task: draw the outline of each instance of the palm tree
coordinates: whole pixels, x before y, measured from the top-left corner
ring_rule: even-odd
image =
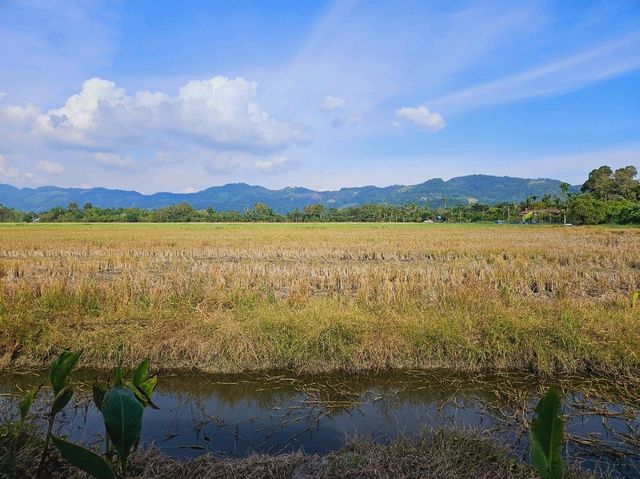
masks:
[[[570,185],[569,184],[565,182],[561,182],[559,186],[559,187],[561,191],[561,195],[563,200],[563,204],[564,208],[563,209],[564,222],[565,226],[567,224],[566,211],[566,204],[567,194],[570,187]]]

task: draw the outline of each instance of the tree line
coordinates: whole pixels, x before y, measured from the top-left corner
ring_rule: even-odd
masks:
[[[493,205],[473,204],[443,208],[431,208],[427,205],[410,203],[404,205],[372,204],[339,208],[328,208],[321,204],[312,204],[300,209],[296,208],[285,214],[276,213],[264,203],[256,203],[254,207],[243,211],[217,211],[213,208],[198,210],[186,203],[178,204],[152,210],[140,208],[100,208],[88,203],[81,207],[73,202],[65,208],[57,207],[42,213],[25,212],[0,206],[0,222],[150,222],[154,223],[173,222],[429,222],[495,222],[518,223],[554,223],[597,224],[607,223],[622,224],[640,224],[640,181],[636,179],[637,171],[633,165],[613,171],[609,166],[603,166],[592,171],[578,193],[573,194],[569,192],[570,185],[562,182],[556,195],[548,194],[541,197],[532,196],[519,203],[502,203]]]

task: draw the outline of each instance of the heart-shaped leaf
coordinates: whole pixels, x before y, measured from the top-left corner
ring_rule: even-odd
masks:
[[[107,432],[111,441],[119,456],[124,468],[130,451],[138,439],[140,435],[142,425],[143,407],[137,399],[132,391],[127,387],[121,385],[113,387],[107,391],[102,402],[102,412]]]
[[[564,464],[561,456],[561,452],[564,430],[561,408],[561,400],[557,391],[552,387],[540,400],[535,409],[535,414],[530,427],[529,438],[531,455],[534,466],[543,479],[561,479],[564,474]]]

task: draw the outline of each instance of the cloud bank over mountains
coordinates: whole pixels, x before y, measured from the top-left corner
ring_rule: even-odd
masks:
[[[80,92],[68,98],[63,106],[45,111],[32,104],[21,106],[10,105],[0,108],[0,122],[14,137],[42,144],[51,144],[94,151],[94,157],[101,162],[126,167],[126,161],[116,159],[108,152],[121,146],[136,148],[163,144],[167,147],[177,148],[186,143],[212,148],[232,149],[260,154],[283,150],[291,146],[309,143],[312,136],[299,126],[274,119],[257,101],[257,84],[238,77],[233,79],[217,76],[207,80],[190,81],[181,87],[175,97],[163,92],[139,91],[129,94],[111,81],[95,78],[85,81]]]
[[[170,4],[68,0],[25,2],[6,0],[0,8],[0,44],[12,46],[0,51],[0,181],[21,186],[57,185],[71,187],[105,186],[145,191],[184,191],[240,181],[278,188],[293,184],[322,189],[345,185],[408,183],[414,178],[478,173],[546,175],[579,182],[603,151],[613,167],[640,151],[638,85],[640,70],[640,10],[636,0],[612,2],[586,1],[571,10],[543,0],[515,1],[405,2],[400,5],[380,0],[333,0],[279,4],[262,0],[250,4],[229,1],[223,10],[195,2],[177,8]],[[583,158],[575,169],[573,158]]]

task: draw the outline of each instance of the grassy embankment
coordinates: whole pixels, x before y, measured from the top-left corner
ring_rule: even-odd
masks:
[[[532,479],[539,477],[532,467],[513,457],[504,447],[471,431],[432,431],[414,439],[398,439],[388,445],[375,444],[371,439],[356,439],[343,448],[324,457],[299,453],[274,456],[266,455],[254,455],[241,459],[221,459],[209,454],[187,461],[171,458],[154,449],[134,453],[127,477],[131,479],[185,479],[196,478],[219,479],[287,479],[292,478],[323,479],[374,478],[378,479],[427,478],[450,479],[477,478]],[[13,425],[0,426],[0,464],[8,477],[35,477],[42,440],[23,432]],[[86,475],[67,465],[55,454],[46,465],[46,476],[55,479],[87,479]],[[575,465],[566,472],[565,479],[594,479],[598,476],[582,471]]]
[[[218,372],[287,368],[308,371],[449,367],[462,369],[495,368],[527,369],[542,372],[597,372],[613,374],[636,374],[640,369],[640,308],[631,308],[631,293],[640,288],[640,230],[602,227],[537,227],[494,225],[352,224],[177,225],[0,225],[0,368],[42,367],[63,348],[83,349],[84,366],[112,367],[120,355],[129,363],[148,356],[160,368],[194,368]]]

